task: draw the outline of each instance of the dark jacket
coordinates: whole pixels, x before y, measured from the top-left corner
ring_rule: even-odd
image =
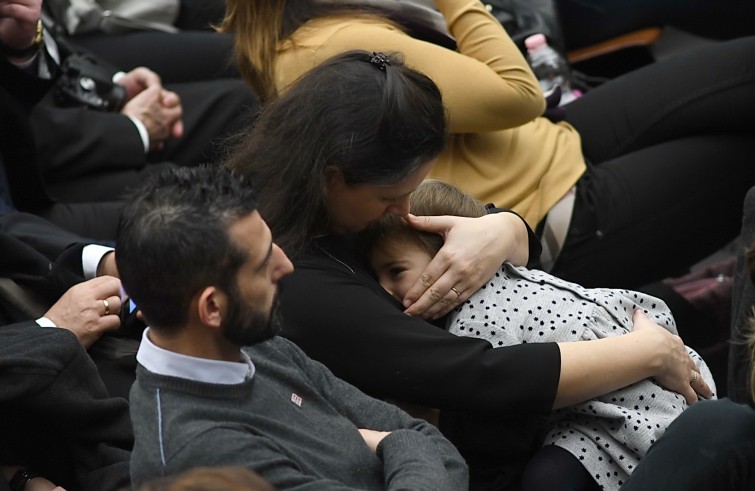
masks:
[[[28,115],[31,109],[44,95],[50,88],[52,81],[40,79],[23,72],[0,56],[0,152],[11,188],[12,196],[15,206],[19,209],[33,211],[50,205],[54,202],[46,190],[37,163],[36,146]]]
[[[109,397],[93,363],[72,332],[62,329],[41,327],[30,321],[0,328],[0,462],[21,464],[44,472],[45,477],[71,491],[115,491],[129,484],[129,459],[133,438],[126,399]]]

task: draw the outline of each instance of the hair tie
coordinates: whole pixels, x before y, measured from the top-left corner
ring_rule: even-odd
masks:
[[[369,61],[374,64],[382,71],[386,71],[386,67],[391,65],[390,61],[385,53],[379,52],[373,52],[371,57],[370,57]]]

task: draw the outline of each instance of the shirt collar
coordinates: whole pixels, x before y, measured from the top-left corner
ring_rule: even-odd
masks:
[[[240,350],[241,361],[237,362],[230,362],[189,356],[164,349],[157,346],[148,338],[149,328],[144,330],[141,343],[136,356],[138,362],[151,372],[161,375],[182,378],[200,382],[231,385],[244,382],[252,378],[255,372],[255,366],[247,354]]]

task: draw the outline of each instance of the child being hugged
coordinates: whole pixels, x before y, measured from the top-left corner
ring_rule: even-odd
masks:
[[[487,339],[494,347],[533,342],[566,342],[597,339],[625,334],[632,331],[635,315],[643,315],[677,335],[675,323],[670,311],[662,300],[635,291],[600,288],[585,288],[542,272],[504,263],[498,272],[465,302],[446,317],[446,329],[455,335]],[[588,488],[618,489],[650,447],[663,433],[668,426],[688,405],[683,397],[647,379],[603,396],[555,412],[542,449],[530,462],[523,481],[525,485],[529,476],[547,473],[542,466],[563,471],[583,465],[594,481]],[[400,217],[389,215],[363,233],[371,266],[380,284],[400,301],[444,243],[439,235],[414,230]],[[411,195],[410,210],[413,215],[448,215],[478,217],[487,213],[486,207],[457,188],[433,179],[423,182]],[[691,349],[687,348],[698,368],[690,374],[692,388],[701,378],[715,391],[712,375],[702,358]]]

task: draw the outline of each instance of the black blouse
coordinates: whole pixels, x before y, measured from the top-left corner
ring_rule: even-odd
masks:
[[[527,344],[494,349],[487,341],[456,336],[429,322],[404,314],[402,306],[378,284],[365,265],[356,235],[322,237],[314,240],[312,247],[294,259],[295,271],[283,280],[281,286],[281,311],[283,319],[283,335],[297,343],[309,356],[322,362],[338,376],[375,397],[404,401],[441,409],[490,414],[546,415],[550,412],[556,395],[560,373],[560,351],[555,343]],[[539,258],[540,244],[530,229],[530,258]]]

